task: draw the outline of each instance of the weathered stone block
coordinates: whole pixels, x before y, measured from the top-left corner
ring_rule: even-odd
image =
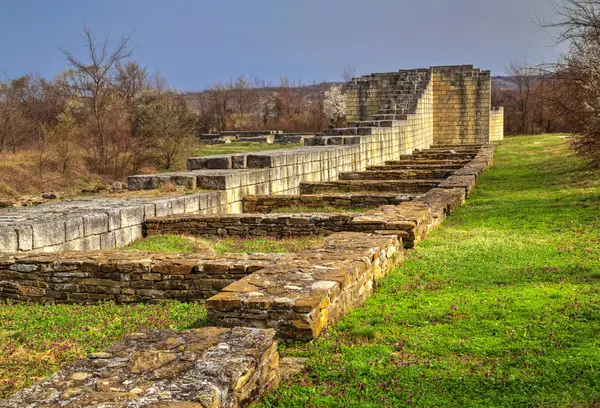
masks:
[[[17,252],[19,248],[19,243],[17,234],[16,230],[12,227],[6,227],[2,226],[0,229],[0,252],[8,253]]]
[[[104,213],[95,213],[92,212],[82,215],[83,221],[84,235],[88,236],[100,234],[108,232],[109,228],[108,219],[109,219],[108,214]]]
[[[66,234],[65,229],[65,219],[60,219],[55,221],[48,221],[41,223],[36,223],[32,224],[33,244],[34,249],[47,247],[55,245],[59,245],[64,243]]]

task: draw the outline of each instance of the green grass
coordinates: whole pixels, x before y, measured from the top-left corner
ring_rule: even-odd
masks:
[[[210,245],[206,244],[201,240],[195,238],[170,234],[153,236],[135,241],[124,248],[126,250],[136,250],[156,252],[183,253],[210,253],[213,251]]]
[[[477,188],[464,207],[460,208],[410,254],[406,263],[383,281],[365,305],[349,313],[323,337],[304,345],[293,345],[282,349],[282,354],[308,357],[308,372],[282,385],[279,390],[261,401],[261,407],[579,407],[600,406],[600,172],[589,168],[569,151],[563,139],[553,134],[533,137],[508,138],[496,151],[494,166],[483,175]]]
[[[175,235],[158,235],[139,240],[127,246],[124,250],[141,250],[155,252],[188,253],[205,253],[214,254],[237,253],[277,253],[298,252],[311,247],[322,241],[322,237],[277,238],[271,237],[246,238],[228,237],[224,238],[216,237],[207,237],[199,238]]]
[[[217,253],[296,253],[314,246],[323,241],[323,237],[278,238],[264,237],[249,239],[245,239],[230,237],[226,238],[214,240]]]
[[[103,348],[129,334],[147,329],[183,329],[205,325],[206,311],[203,303],[182,303],[171,301],[159,304],[117,305],[111,302],[88,306],[74,305],[52,305],[0,303],[0,399],[54,372],[67,363]]]

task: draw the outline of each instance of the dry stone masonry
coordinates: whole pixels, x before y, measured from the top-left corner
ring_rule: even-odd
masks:
[[[276,387],[279,381],[277,343],[274,339],[274,331],[243,328],[206,327],[179,332],[168,330],[132,334],[103,352],[93,353],[35,385],[13,395],[8,399],[0,402],[0,408],[40,408],[61,407],[84,408],[88,407],[175,408],[244,407],[266,391]]]
[[[0,213],[0,299],[48,303],[155,302],[167,299],[190,301],[206,299],[209,327],[179,332],[166,330],[133,334],[102,352],[94,353],[0,403],[0,408],[31,407],[142,407],[167,408],[245,407],[270,388],[276,387],[280,376],[276,339],[308,341],[318,336],[370,295],[379,281],[402,262],[405,252],[417,245],[456,208],[462,205],[485,169],[492,165],[494,147],[488,143],[502,139],[502,110],[490,107],[490,73],[466,65],[384,73],[355,78],[347,85],[348,127],[307,135],[284,135],[278,131],[236,132],[201,136],[203,140],[217,143],[240,140],[281,143],[303,140],[305,147],[252,153],[190,158],[185,172],[129,177],[129,189],[156,189],[168,183],[186,189],[188,193],[153,199],[92,199],[71,201]],[[244,237],[322,235],[324,240],[296,254],[254,254],[246,255],[168,254],[114,250],[140,237],[164,233]],[[287,208],[319,209],[333,207],[335,212],[283,213]]]

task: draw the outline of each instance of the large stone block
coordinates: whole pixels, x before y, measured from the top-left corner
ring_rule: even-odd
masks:
[[[19,248],[19,244],[18,237],[17,233],[14,227],[4,226],[0,226],[0,252],[4,253],[8,253],[17,252]]]
[[[109,218],[107,213],[101,212],[90,212],[82,215],[83,220],[84,236],[88,236],[100,234],[108,232],[109,228]]]
[[[66,235],[65,226],[65,220],[60,218],[54,221],[45,221],[32,224],[33,244],[34,249],[47,247],[64,244]]]

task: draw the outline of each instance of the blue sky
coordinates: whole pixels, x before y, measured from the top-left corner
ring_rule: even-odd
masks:
[[[562,47],[554,47],[552,37],[531,22],[537,16],[552,20],[553,12],[548,0],[210,0],[95,0],[0,0],[0,73],[10,78],[34,71],[49,78],[68,67],[59,48],[67,48],[79,54],[82,50],[81,25],[84,21],[99,40],[107,35],[116,40],[124,33],[135,31],[130,43],[134,48],[134,58],[142,65],[165,76],[169,84],[183,91],[204,89],[216,81],[225,81],[238,75],[258,76],[275,83],[282,74],[308,83],[340,79],[343,70],[350,65],[359,74],[450,64],[473,64],[502,75],[510,61],[553,61]]]

